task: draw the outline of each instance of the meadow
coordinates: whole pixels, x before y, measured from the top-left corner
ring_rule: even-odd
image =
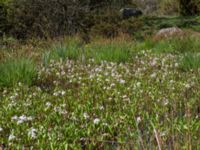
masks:
[[[27,43],[22,43],[11,38],[4,40],[0,52],[0,143],[9,149],[114,149],[184,149],[199,150],[200,141],[200,39],[198,34],[189,34],[184,37],[174,37],[167,39],[163,39],[156,41],[149,37],[144,40],[135,40],[122,36],[112,39],[99,38],[94,40],[88,44],[83,44],[78,37],[66,37],[61,39],[51,40],[45,42],[41,40],[31,40]],[[176,19],[171,19],[170,24],[174,21],[176,24]],[[194,29],[199,30],[196,25]]]

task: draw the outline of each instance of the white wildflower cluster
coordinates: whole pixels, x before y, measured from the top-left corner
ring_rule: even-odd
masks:
[[[63,96],[67,93],[63,90],[58,90],[60,91],[56,91],[52,94],[55,96]]]
[[[16,114],[14,117],[13,115],[12,119],[11,117],[12,121],[16,121],[18,123],[16,124],[21,124],[25,122],[32,121],[33,119],[33,117],[32,116],[28,116],[22,115],[18,117]]]
[[[7,128],[10,128],[7,138],[2,140],[8,140],[12,143],[20,141],[21,136],[21,129],[24,129],[23,134],[27,135],[29,139],[35,139],[41,135],[51,141],[59,140],[66,137],[63,135],[69,133],[76,138],[78,133],[85,134],[85,131],[94,131],[94,136],[99,135],[104,135],[104,128],[109,128],[114,131],[120,128],[119,132],[128,133],[127,126],[131,131],[135,131],[134,126],[129,125],[135,123],[144,127],[144,123],[148,122],[147,118],[153,120],[161,124],[169,121],[171,114],[179,114],[180,108],[178,100],[183,100],[188,91],[194,94],[188,94],[188,101],[192,99],[191,108],[187,108],[191,112],[190,115],[195,114],[193,118],[198,119],[199,117],[192,108],[197,104],[196,99],[198,99],[199,82],[197,78],[198,74],[191,72],[189,74],[181,72],[177,67],[179,67],[176,57],[170,54],[161,55],[149,53],[150,51],[145,50],[140,52],[127,63],[119,63],[104,61],[98,64],[92,59],[86,63],[69,60],[51,61],[49,66],[41,66],[38,77],[36,86],[32,87],[24,87],[24,85],[19,85],[14,90],[6,89],[0,90],[1,105],[0,114],[7,114],[2,116],[2,121],[7,120],[12,120],[5,125],[5,122],[1,123],[0,130],[0,134],[6,132]],[[163,130],[159,129],[160,136],[167,136],[166,126],[162,126]],[[24,115],[30,108],[31,116]],[[148,127],[143,130],[150,133]],[[14,116],[10,118],[10,114],[12,114],[16,112]],[[40,144],[40,139],[34,140]],[[57,122],[52,121],[55,117]],[[101,130],[92,130],[97,128]],[[107,135],[111,137],[114,135]],[[63,132],[65,129],[67,132]]]
[[[53,111],[54,109],[54,112],[56,112],[60,114],[67,114],[68,113],[67,110],[64,110],[66,109],[61,106],[56,106],[58,107],[54,107]]]

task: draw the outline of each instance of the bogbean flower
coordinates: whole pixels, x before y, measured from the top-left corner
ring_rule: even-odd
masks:
[[[125,80],[121,79],[120,78],[120,82],[119,80],[120,84],[125,84]]]
[[[141,117],[137,117],[136,119],[137,123],[140,123],[141,121]]]
[[[137,82],[136,85],[138,87],[142,86],[141,85],[141,82]]]
[[[15,139],[16,137],[15,138],[14,134],[10,134],[8,138],[9,141],[11,141]]]
[[[154,73],[150,75],[151,78],[155,78],[157,75],[158,74]]]
[[[104,110],[104,107],[102,106],[99,107],[100,110]]]
[[[66,92],[65,91],[61,91],[61,95],[64,96]]]
[[[83,113],[83,117],[86,119],[90,118],[88,117],[90,116],[86,113]]]
[[[46,105],[47,107],[51,107],[49,106],[53,105],[49,102],[47,102]]]
[[[19,117],[15,115],[15,117],[14,115],[11,119],[17,122],[17,124],[21,124],[28,121],[32,121],[33,119],[34,118],[30,116],[28,117],[24,115],[23,115]]]
[[[100,123],[100,119],[99,118],[95,118],[93,121],[94,124],[99,124]]]
[[[34,139],[36,138],[36,134],[37,130],[36,129],[32,127],[32,129],[31,127],[28,131],[28,136]]]
[[[169,100],[168,99],[164,99],[163,103],[165,107],[167,104],[168,106]]]
[[[185,83],[185,88],[189,89],[191,86],[188,82],[186,85]]]

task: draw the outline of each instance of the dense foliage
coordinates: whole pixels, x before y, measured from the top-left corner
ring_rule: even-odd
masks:
[[[121,18],[119,10],[123,7],[140,7],[145,14],[161,14],[167,15],[179,12],[184,15],[192,15],[199,14],[200,6],[200,2],[197,0],[176,0],[175,2],[171,0],[156,1],[154,0],[144,0],[144,2],[137,0],[133,1],[129,0],[84,0],[27,0],[0,0],[0,35],[7,34],[21,39],[31,37],[40,37],[44,38],[51,37],[55,37],[63,35],[71,35],[77,33],[82,33],[83,37],[89,34],[87,33],[92,31],[93,35],[102,34],[107,37],[111,37],[116,36],[120,32],[133,34],[135,30],[137,30],[141,23],[142,22],[136,22],[139,20],[130,21],[124,20]],[[135,26],[135,24],[139,24],[139,26]],[[133,28],[132,27],[132,23],[134,23]],[[127,29],[129,26],[131,29]]]
[[[200,1],[198,0],[179,0],[180,4],[180,10],[182,15],[187,15],[185,16],[190,15],[196,15],[200,13]]]

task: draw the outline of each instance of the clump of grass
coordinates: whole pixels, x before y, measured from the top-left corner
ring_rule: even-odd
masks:
[[[136,49],[137,48],[139,50],[143,49],[144,50],[151,50],[156,53],[165,53],[172,52],[174,51],[171,45],[170,44],[169,40],[165,40],[155,41],[151,39],[146,39],[146,40],[140,43],[137,43]]]
[[[1,69],[0,78],[0,86],[7,87],[13,86],[20,82],[24,84],[30,85],[33,84],[35,77],[36,79],[37,73],[36,67],[35,65],[31,60],[23,58],[24,59],[11,59],[4,62],[0,64],[0,71]]]
[[[55,60],[59,60],[60,59],[64,60],[68,58],[69,59],[77,60],[80,54],[80,46],[79,42],[75,39],[72,38],[70,39],[67,40],[69,41],[60,43],[54,45],[51,50],[44,53],[43,56],[43,64],[48,65],[51,59]]]
[[[200,41],[198,36],[193,36],[185,35],[185,37],[171,37],[164,39],[160,39],[162,40],[155,41],[151,39],[147,39],[141,43],[138,43],[137,45],[137,49],[150,49],[157,53],[162,53],[164,52],[178,54],[197,52],[200,52]]]
[[[108,61],[120,63],[123,62],[123,63],[129,61],[132,56],[131,51],[132,53],[131,47],[133,46],[127,43],[121,44],[120,45],[115,43],[111,43],[109,44],[96,44],[91,46],[90,48],[85,50],[87,55],[95,60],[96,63],[98,63],[105,60]]]
[[[192,52],[200,52],[200,41],[198,37],[193,36],[189,36],[185,35],[187,36],[181,38],[177,38],[171,39],[172,46],[175,52],[183,53]]]
[[[185,54],[181,60],[180,65],[181,69],[185,71],[194,70],[196,70],[200,68],[200,54],[196,54],[188,53],[189,54]]]
[[[51,51],[48,51],[44,53],[43,58],[43,64],[48,65],[51,59],[52,60],[58,60],[60,59],[65,60],[66,58],[74,60],[89,59],[91,58],[95,60],[96,63],[100,63],[102,61],[108,61],[120,63],[121,62],[125,62],[131,58],[131,52],[134,48],[134,44],[131,44],[131,42],[124,42],[120,43],[112,42],[107,43],[99,42],[101,43],[96,42],[86,45],[85,46],[80,44],[81,43],[76,40],[70,39],[69,40],[61,44],[61,43],[58,44],[53,47]]]

